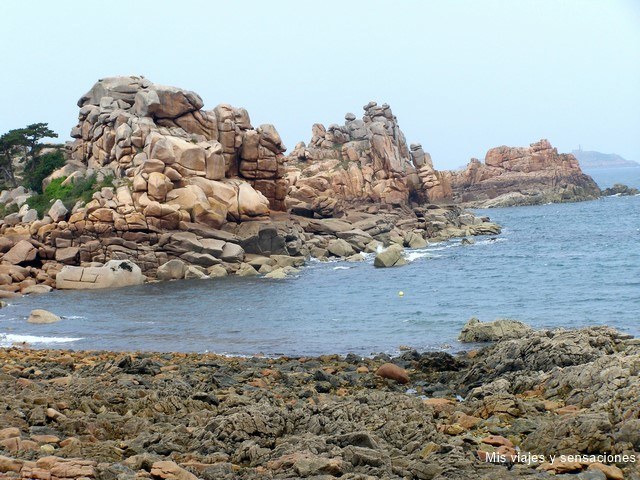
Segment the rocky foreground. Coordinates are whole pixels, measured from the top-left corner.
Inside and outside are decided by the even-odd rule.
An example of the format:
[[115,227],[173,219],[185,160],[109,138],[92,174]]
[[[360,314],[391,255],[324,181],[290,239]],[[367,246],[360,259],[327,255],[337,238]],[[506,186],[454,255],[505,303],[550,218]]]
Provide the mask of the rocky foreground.
[[[0,477],[41,479],[72,478],[122,479],[138,477],[160,479],[305,478],[328,479],[402,478],[413,479],[529,478],[640,479],[640,341],[602,326],[585,329],[535,332],[454,357],[442,352],[422,353],[407,351],[393,359],[383,355],[365,359],[353,355],[312,358],[227,358],[209,354],[86,352],[10,348],[0,351],[3,365],[0,375]],[[581,454],[580,459],[560,458],[561,454]],[[527,465],[528,453],[539,456]]]

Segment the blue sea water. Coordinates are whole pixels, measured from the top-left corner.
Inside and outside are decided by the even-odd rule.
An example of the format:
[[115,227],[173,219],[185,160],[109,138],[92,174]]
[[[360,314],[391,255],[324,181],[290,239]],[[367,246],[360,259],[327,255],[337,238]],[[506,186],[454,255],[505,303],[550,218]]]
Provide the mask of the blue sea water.
[[[283,280],[233,278],[181,281],[106,291],[59,291],[44,295],[10,300],[10,305],[0,310],[0,346],[23,340],[37,347],[88,349],[219,352],[228,354],[307,355],[354,352],[365,355],[380,352],[396,352],[403,345],[423,350],[455,350],[463,347],[455,340],[462,326],[472,315],[486,321],[501,317],[520,319],[536,328],[571,327],[607,324],[634,335],[640,335],[640,197],[610,197],[588,202],[509,208],[477,211],[504,226],[502,235],[476,238],[474,244],[466,246],[455,240],[407,252],[411,263],[402,268],[374,269],[371,257],[364,263],[313,262],[296,277]],[[590,171],[602,188],[620,182],[640,188],[640,168]],[[34,326],[25,322],[31,309],[44,308],[65,317],[60,323]]]

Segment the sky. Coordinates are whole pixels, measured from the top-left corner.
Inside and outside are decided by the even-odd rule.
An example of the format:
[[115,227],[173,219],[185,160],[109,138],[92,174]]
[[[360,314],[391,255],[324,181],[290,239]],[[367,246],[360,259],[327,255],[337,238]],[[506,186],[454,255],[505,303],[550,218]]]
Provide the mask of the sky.
[[640,0],[547,0],[337,1],[309,2],[297,1],[127,1],[89,2],[85,1],[3,0],[0,4],[0,43],[2,50],[0,69],[0,133],[36,122],[46,122],[66,141],[77,120],[77,99],[102,77],[122,75],[143,75],[153,82],[193,90],[203,98],[207,110],[222,102],[247,108],[253,124],[274,123],[289,151],[300,141],[309,142],[313,123],[342,124],[347,111],[362,116],[362,106],[371,100],[390,105],[409,143],[420,143],[431,154],[436,168],[455,168],[466,164],[471,157],[483,158],[488,149],[498,145],[524,146],[545,137],[563,153],[579,148],[619,154],[628,159],[640,161]]

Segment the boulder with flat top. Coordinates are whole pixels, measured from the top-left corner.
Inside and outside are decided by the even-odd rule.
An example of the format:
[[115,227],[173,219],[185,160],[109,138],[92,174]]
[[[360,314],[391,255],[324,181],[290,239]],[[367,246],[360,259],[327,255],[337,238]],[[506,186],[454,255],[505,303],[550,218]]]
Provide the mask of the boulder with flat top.
[[88,267],[66,266],[56,275],[56,287],[59,289],[91,289],[114,288],[137,285],[144,283],[145,278],[142,274],[141,270],[136,264],[129,260],[112,260],[100,267]]

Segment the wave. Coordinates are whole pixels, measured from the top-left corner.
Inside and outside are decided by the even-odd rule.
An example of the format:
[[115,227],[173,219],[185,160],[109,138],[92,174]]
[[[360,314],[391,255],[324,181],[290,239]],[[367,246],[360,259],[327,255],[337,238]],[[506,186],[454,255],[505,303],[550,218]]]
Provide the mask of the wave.
[[334,269],[332,270],[347,270],[352,268],[354,267],[342,266],[337,266],[332,268]]
[[12,334],[0,333],[0,347],[8,347],[15,343],[42,344],[47,344],[68,343],[83,340],[83,338],[69,337],[51,337],[27,335]]

